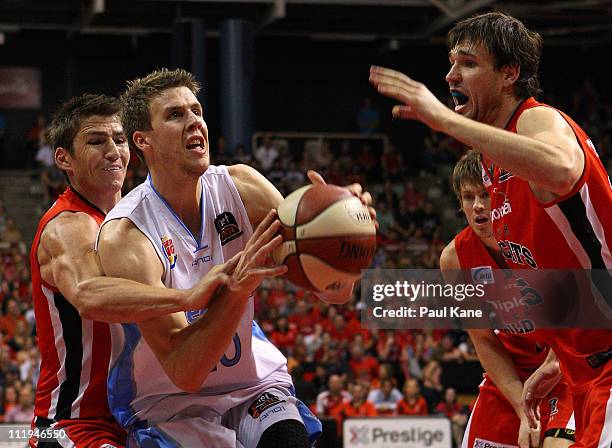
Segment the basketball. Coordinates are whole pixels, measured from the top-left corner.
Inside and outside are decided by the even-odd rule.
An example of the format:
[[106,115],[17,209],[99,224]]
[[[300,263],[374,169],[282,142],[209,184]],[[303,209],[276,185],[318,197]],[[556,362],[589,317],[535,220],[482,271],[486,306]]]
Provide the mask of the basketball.
[[278,217],[282,225],[283,242],[273,253],[273,259],[278,263],[287,265],[288,269],[285,277],[294,284],[308,290],[319,293],[330,292],[340,292],[345,288],[349,288],[361,275],[361,270],[369,266],[375,253],[376,245],[376,230],[367,207],[363,205],[359,199],[345,189],[334,185],[314,185],[310,184],[299,189],[288,195],[278,208]]

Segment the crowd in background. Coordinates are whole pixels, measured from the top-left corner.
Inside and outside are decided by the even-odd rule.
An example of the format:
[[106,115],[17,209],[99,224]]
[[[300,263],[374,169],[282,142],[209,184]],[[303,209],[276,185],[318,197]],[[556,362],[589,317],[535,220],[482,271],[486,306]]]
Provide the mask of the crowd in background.
[[[256,315],[267,336],[286,355],[298,396],[321,417],[336,423],[339,432],[343,418],[355,416],[393,415],[444,415],[451,419],[455,441],[459,442],[469,414],[469,400],[459,400],[456,388],[442,382],[443,370],[454,364],[477,362],[473,345],[465,333],[457,331],[371,331],[361,327],[359,290],[350,303],[340,306],[326,304],[310,293],[296,288],[280,277],[264,282],[256,293]],[[451,197],[447,175],[463,148],[454,141],[433,132],[419,146],[412,142],[411,150],[420,153],[419,167],[406,166],[400,149],[391,144],[382,145],[380,141],[361,139],[327,142],[315,141],[293,142],[266,135],[251,149],[241,145],[230,149],[222,136],[212,144],[212,164],[247,163],[264,173],[285,195],[307,182],[304,174],[309,168],[319,171],[329,183],[344,184],[359,182],[374,194],[379,224],[378,249],[372,266],[383,268],[437,268],[441,249],[463,225],[455,199]],[[39,356],[35,340],[35,321],[32,306],[28,247],[8,209],[0,203],[0,422],[30,422],[33,411],[33,397],[39,371]],[[601,103],[591,84],[587,83],[563,105],[553,96],[545,100],[565,110],[581,124],[594,141],[604,165],[610,170],[612,162],[612,105]],[[43,138],[45,119],[40,117],[27,135],[28,164],[38,164],[43,195],[42,211],[52,203],[65,187],[65,178],[53,164],[52,150]],[[379,113],[365,100],[357,116],[357,126],[364,137],[380,131]],[[146,168],[133,156],[124,186],[125,194],[146,178]],[[455,217],[454,226],[444,226],[449,216]],[[452,204],[450,213],[440,204]]]

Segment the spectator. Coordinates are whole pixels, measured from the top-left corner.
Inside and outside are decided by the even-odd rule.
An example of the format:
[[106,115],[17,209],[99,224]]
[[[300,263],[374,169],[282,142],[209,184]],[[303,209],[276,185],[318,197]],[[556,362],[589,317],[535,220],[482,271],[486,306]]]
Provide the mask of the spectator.
[[5,423],[30,423],[32,420],[34,412],[33,401],[33,392],[31,384],[25,384],[20,387],[18,397],[19,395],[18,403],[11,407],[5,414]]
[[5,229],[0,236],[0,241],[6,242],[10,244],[15,244],[21,242],[23,239],[22,235],[20,231],[16,226],[15,218],[9,217],[6,221]]
[[251,154],[247,152],[244,144],[237,144],[235,148],[233,156],[234,160],[234,163],[240,163],[249,165],[253,165],[253,158]]
[[461,406],[457,403],[457,398],[455,388],[450,387],[445,390],[444,396],[444,400],[438,404],[435,410],[436,414],[447,417],[451,422],[453,437],[455,446],[461,446],[461,443],[467,422],[468,418],[468,412],[466,408]]
[[431,240],[434,233],[437,230],[441,223],[441,220],[438,213],[435,211],[431,202],[426,202],[424,207],[423,216],[423,221],[422,226],[424,235],[427,239]]
[[449,333],[444,336],[441,343],[440,348],[440,353],[437,358],[444,362],[459,362],[463,361],[463,357],[461,352],[455,343],[453,336]]
[[360,109],[358,110],[357,115],[357,121],[359,132],[363,134],[369,135],[377,132],[380,124],[380,114],[377,110],[372,107],[371,102],[371,98],[365,98]]
[[343,420],[348,417],[363,417],[376,416],[378,415],[375,407],[371,402],[366,399],[368,393],[367,388],[364,384],[357,382],[352,387],[352,397],[351,401],[345,403],[334,409],[333,413],[339,418],[339,426],[340,428]]
[[9,340],[13,339],[18,322],[21,321],[27,326],[27,323],[24,316],[23,316],[21,308],[18,301],[14,298],[11,297],[6,300],[6,313],[4,316],[0,316],[0,330],[6,334],[6,338]]
[[344,389],[344,382],[341,376],[334,374],[330,376],[328,383],[328,390],[319,393],[316,399],[316,410],[317,416],[322,418],[334,416],[335,410],[344,404],[350,402],[352,398],[351,394]]
[[397,412],[397,404],[402,398],[402,394],[398,389],[394,387],[394,383],[392,379],[385,379],[381,380],[379,388],[371,390],[368,396],[368,400],[375,406],[376,410],[379,415],[395,415]]
[[265,172],[269,171],[272,167],[274,162],[278,156],[279,152],[272,140],[270,135],[266,134],[263,138],[262,144],[257,148],[254,155],[257,160],[260,164],[263,171]]
[[421,394],[421,390],[418,381],[412,377],[404,382],[403,392],[403,396],[397,404],[397,415],[429,415],[427,401]]
[[436,407],[442,400],[443,387],[440,381],[442,370],[440,365],[437,361],[433,360],[427,364],[423,370],[423,382],[422,393],[427,402],[430,412],[434,411]]
[[11,384],[4,387],[4,391],[0,405],[0,415],[4,416],[10,412],[14,407],[18,405],[19,400],[19,396],[17,390],[15,386]]
[[372,356],[364,353],[363,345],[356,343],[352,343],[350,350],[350,355],[349,366],[352,376],[355,380],[367,382],[369,384],[378,373],[379,365],[378,361]]
[[384,172],[385,177],[394,182],[400,181],[404,173],[404,165],[402,157],[393,144],[391,143],[385,146],[383,154],[381,158],[381,166]]

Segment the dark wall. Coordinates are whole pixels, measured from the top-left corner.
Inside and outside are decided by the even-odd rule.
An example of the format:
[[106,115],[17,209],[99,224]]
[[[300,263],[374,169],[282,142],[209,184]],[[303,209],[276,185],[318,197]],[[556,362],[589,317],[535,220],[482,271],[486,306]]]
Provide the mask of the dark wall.
[[[307,131],[331,131],[348,132],[356,130],[356,113],[363,98],[370,96],[383,117],[383,127],[400,146],[408,149],[428,131],[421,124],[393,124],[390,118],[391,101],[379,96],[368,83],[368,71],[371,64],[387,65],[405,71],[442,95],[446,94],[445,74],[448,68],[447,51],[443,44],[424,46],[405,46],[397,51],[390,51],[384,42],[346,42],[314,41],[306,38],[258,37],[256,44],[256,71],[254,83],[254,123],[257,130]],[[168,66],[170,62],[170,34],[162,34],[143,37],[77,35],[70,37],[58,32],[7,33],[5,45],[0,46],[0,65],[38,67],[42,70],[43,96],[43,112],[48,113],[67,97],[87,91],[115,94],[123,88],[125,80],[140,76],[157,67]],[[542,84],[545,89],[558,93],[562,100],[569,100],[571,93],[587,78],[592,78],[602,96],[611,99],[610,70],[600,63],[612,49],[611,45],[588,48],[545,48],[542,66]],[[218,38],[208,38],[207,43],[207,76],[205,113],[212,141],[218,136],[220,99],[218,94],[219,76]],[[34,121],[38,110],[1,110],[8,124],[3,161],[4,166],[19,165],[24,135]]]

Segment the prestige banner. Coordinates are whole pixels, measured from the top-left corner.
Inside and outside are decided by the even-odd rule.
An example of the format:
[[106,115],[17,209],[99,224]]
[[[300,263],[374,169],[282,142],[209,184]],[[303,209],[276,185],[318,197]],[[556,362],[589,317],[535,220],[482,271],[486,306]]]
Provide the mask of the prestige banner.
[[389,417],[353,418],[346,419],[343,424],[343,447],[384,448],[452,448],[451,422],[445,417],[410,417]]

